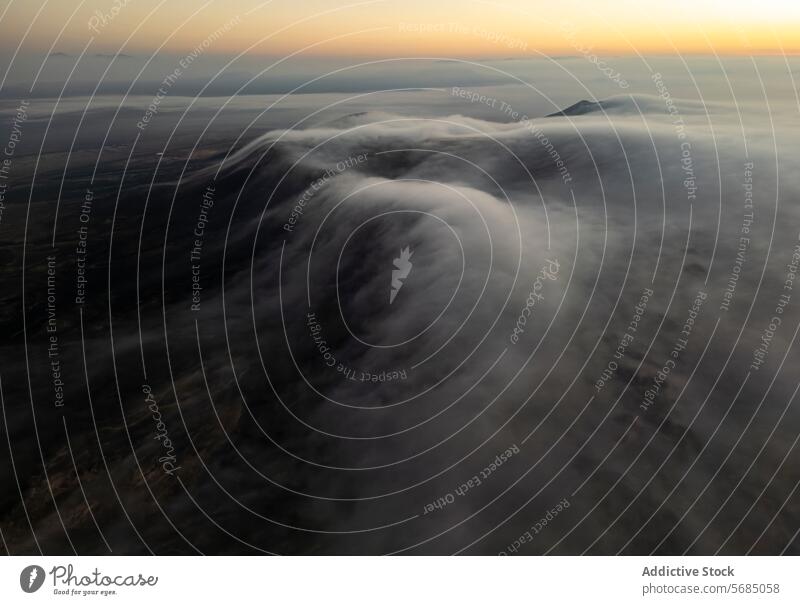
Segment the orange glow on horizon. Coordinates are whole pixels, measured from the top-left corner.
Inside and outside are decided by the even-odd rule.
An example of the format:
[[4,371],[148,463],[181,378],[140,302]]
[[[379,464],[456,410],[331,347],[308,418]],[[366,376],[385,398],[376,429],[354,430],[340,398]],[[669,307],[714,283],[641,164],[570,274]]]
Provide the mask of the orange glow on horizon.
[[695,0],[675,0],[668,6],[646,6],[632,0],[609,0],[600,6],[587,1],[567,0],[557,4],[534,1],[442,0],[435,4],[418,0],[357,2],[349,6],[337,0],[304,0],[303,4],[278,0],[268,3],[257,0],[210,1],[207,5],[184,0],[91,0],[78,10],[64,2],[50,3],[39,13],[43,0],[31,0],[13,5],[0,24],[0,47],[14,49],[31,22],[31,33],[22,43],[23,50],[46,53],[54,43],[54,50],[78,53],[92,36],[92,52],[152,52],[160,46],[163,52],[185,53],[238,17],[231,29],[216,37],[207,51],[216,54],[250,53],[282,56],[299,51],[309,55],[376,57],[419,56],[464,57],[510,57],[546,55],[575,55],[585,51],[608,55],[655,54],[800,54],[800,3],[788,0]]

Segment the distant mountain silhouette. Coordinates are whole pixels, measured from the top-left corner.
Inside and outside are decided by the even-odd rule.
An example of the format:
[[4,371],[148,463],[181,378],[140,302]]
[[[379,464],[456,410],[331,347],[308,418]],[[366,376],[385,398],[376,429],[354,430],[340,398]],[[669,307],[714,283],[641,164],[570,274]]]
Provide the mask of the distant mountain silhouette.
[[546,115],[548,117],[569,116],[582,115],[590,113],[597,112],[607,109],[615,105],[613,102],[605,101],[595,101],[581,100],[576,103],[558,112]]

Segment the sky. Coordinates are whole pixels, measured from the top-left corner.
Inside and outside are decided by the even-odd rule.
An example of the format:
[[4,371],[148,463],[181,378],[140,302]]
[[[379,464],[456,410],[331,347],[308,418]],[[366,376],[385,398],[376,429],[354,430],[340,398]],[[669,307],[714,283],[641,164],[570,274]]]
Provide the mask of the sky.
[[631,0],[606,0],[599,2],[568,0],[436,0],[302,0],[9,0],[0,9],[0,50],[13,53],[19,45],[21,53],[80,53],[87,44],[93,53],[189,52],[226,24],[229,29],[215,40],[213,52],[223,54],[249,53],[258,55],[361,56],[378,57],[397,56],[500,57],[575,54],[578,46],[609,54],[775,54],[800,52],[800,3],[795,0],[674,0],[670,2]]

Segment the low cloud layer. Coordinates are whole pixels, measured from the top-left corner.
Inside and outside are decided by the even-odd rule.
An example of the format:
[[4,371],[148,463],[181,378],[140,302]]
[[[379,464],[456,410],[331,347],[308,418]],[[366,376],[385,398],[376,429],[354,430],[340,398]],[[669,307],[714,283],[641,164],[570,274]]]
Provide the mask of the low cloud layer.
[[[792,295],[799,175],[790,147],[797,130],[724,102],[689,101],[663,93],[616,96],[550,117],[504,114],[484,102],[480,116],[385,111],[345,112],[268,131],[229,155],[216,149],[179,177],[179,164],[170,164],[155,188],[143,182],[122,196],[109,277],[115,363],[128,373],[114,385],[103,298],[81,312],[101,322],[87,358],[98,407],[108,411],[104,447],[129,453],[110,458],[111,472],[121,477],[125,501],[149,510],[163,506],[144,540],[181,553],[186,547],[329,553],[514,553],[574,553],[712,553],[717,550],[780,552],[782,530],[797,524],[797,505],[785,501],[797,479],[781,460],[794,459],[792,347],[799,316]],[[152,414],[142,411],[141,382],[148,382],[170,435],[180,482],[156,464],[164,442],[153,438]],[[561,502],[562,508],[536,540],[518,539]],[[782,507],[776,523],[752,504],[766,499]],[[47,461],[54,474],[69,472],[68,458],[60,451]],[[82,479],[96,498],[107,489],[100,474]],[[14,537],[26,544],[19,507],[11,509]],[[71,380],[69,398],[82,399],[79,380]],[[141,200],[151,203],[141,232]],[[489,98],[504,98],[501,88],[481,92]],[[113,530],[121,536],[130,529],[119,521]]]

